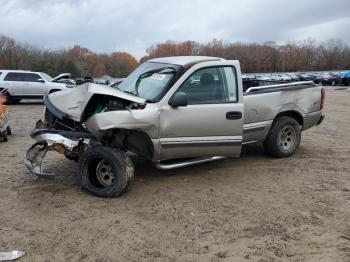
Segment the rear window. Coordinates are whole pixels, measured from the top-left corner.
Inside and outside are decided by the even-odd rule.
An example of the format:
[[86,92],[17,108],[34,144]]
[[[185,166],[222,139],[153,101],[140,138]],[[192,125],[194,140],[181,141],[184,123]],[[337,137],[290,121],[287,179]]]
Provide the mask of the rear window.
[[13,72],[11,73],[11,72],[9,73],[5,76],[4,81],[22,81],[22,77],[21,75],[23,74],[19,73],[15,73]]

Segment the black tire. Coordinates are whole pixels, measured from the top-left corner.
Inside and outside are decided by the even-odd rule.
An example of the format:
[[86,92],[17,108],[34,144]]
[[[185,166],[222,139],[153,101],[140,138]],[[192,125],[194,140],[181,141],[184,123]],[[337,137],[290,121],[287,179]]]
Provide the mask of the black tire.
[[97,196],[104,197],[117,197],[123,194],[134,179],[134,168],[131,159],[122,151],[115,148],[105,147],[101,145],[97,145],[87,149],[81,156],[79,162],[79,175],[81,186],[89,192]]
[[12,103],[12,100],[10,95],[7,91],[3,94],[5,94],[6,100],[5,104],[8,105]]
[[283,116],[276,119],[273,124],[267,137],[263,144],[266,152],[272,156],[279,158],[284,158],[293,155],[296,151],[300,144],[301,136],[301,128],[299,123],[293,117]]
[[17,99],[11,98],[11,102],[14,103],[18,103],[23,99]]
[[6,130],[8,135],[12,135],[12,131],[10,126],[8,125]]
[[8,140],[8,135],[6,130],[2,132],[4,133],[1,134],[1,136],[3,142],[7,142]]

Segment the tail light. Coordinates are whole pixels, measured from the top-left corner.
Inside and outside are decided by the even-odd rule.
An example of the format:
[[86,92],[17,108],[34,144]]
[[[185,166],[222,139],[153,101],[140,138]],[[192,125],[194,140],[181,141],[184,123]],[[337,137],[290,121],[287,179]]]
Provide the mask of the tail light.
[[322,110],[324,106],[325,96],[325,91],[322,87],[321,92],[321,99],[320,106],[320,110]]

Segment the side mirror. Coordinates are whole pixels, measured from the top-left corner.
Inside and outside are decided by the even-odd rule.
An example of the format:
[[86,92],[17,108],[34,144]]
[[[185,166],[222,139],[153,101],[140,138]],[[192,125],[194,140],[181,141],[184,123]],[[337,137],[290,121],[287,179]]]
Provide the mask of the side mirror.
[[45,83],[45,80],[41,78],[37,79],[37,81],[41,83]]
[[169,104],[170,106],[175,107],[186,107],[188,104],[187,97],[186,93],[182,92],[178,92],[170,99]]

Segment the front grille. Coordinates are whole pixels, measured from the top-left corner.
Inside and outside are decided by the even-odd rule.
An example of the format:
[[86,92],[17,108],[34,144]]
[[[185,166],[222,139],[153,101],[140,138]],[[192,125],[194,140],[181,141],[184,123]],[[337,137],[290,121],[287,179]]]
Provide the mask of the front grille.
[[64,117],[61,119],[58,118],[53,114],[46,108],[45,113],[45,123],[50,129],[61,130],[67,130],[80,131],[84,131],[84,129],[81,124],[81,123],[68,118]]

